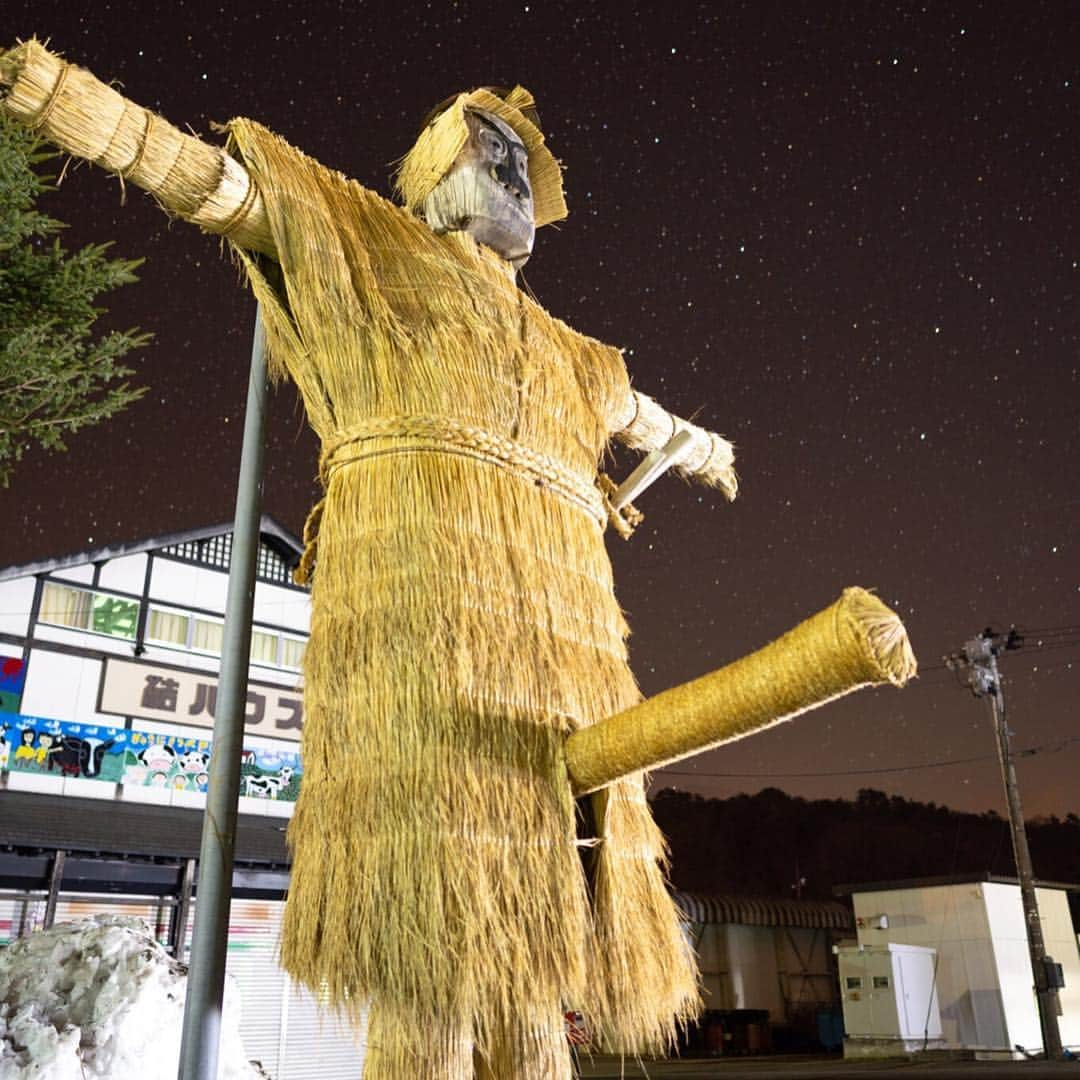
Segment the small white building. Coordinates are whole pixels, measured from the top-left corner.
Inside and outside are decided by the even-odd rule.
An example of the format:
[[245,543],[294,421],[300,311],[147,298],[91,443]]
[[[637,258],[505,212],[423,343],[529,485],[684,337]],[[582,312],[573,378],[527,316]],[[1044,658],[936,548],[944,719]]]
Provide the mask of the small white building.
[[[922,980],[913,980],[913,991],[927,1008],[928,1023],[906,1032],[892,1026],[884,1000],[877,1014],[878,1030],[867,1030],[869,1015],[867,1000],[873,983],[842,985],[847,1042],[846,1052],[865,1052],[872,1040],[880,1039],[882,1050],[904,1051],[913,1038],[927,1037],[928,1045],[973,1052],[980,1057],[1019,1056],[1018,1046],[1029,1052],[1042,1050],[1042,1039],[1019,885],[1015,878],[969,876],[846,886],[835,891],[853,896],[857,943],[840,949],[841,980],[860,977],[854,966],[859,950],[871,955],[906,945],[930,951],[929,973],[932,995],[922,993]],[[1061,1013],[1058,1019],[1062,1042],[1066,1047],[1080,1046],[1080,954],[1068,904],[1069,886],[1039,882],[1036,894],[1047,954],[1062,967],[1065,985],[1059,994]],[[940,1009],[940,1043],[930,1023],[935,1010]],[[879,988],[882,998],[900,990],[895,984]],[[896,1023],[901,1026],[905,1003],[900,1000]]]
[[[0,570],[0,900],[0,944],[44,925],[106,910],[141,915],[178,957],[186,955],[197,896],[196,864],[210,757],[232,542],[232,523]],[[242,990],[244,1048],[279,1080],[358,1076],[364,1053],[356,1035],[341,1029],[308,992],[292,984],[278,966],[277,947],[289,869],[284,834],[303,776],[299,742],[303,722],[301,664],[310,624],[310,597],[290,577],[303,549],[297,539],[266,515],[260,525],[237,843],[227,965]]]
[[838,949],[838,968],[843,997],[845,1057],[870,1057],[944,1049],[936,984],[937,952],[934,948],[891,943],[880,946],[843,946]]

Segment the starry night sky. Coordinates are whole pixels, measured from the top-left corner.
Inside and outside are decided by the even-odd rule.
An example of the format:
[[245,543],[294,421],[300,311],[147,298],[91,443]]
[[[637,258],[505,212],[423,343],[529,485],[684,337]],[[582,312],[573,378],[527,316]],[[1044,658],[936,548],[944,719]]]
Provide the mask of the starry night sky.
[[[383,192],[427,109],[451,93],[477,85],[523,83],[535,93],[550,147],[565,162],[570,219],[541,233],[524,278],[546,308],[584,332],[624,347],[636,386],[736,442],[742,490],[735,504],[669,477],[639,500],[647,521],[630,543],[610,538],[620,600],[633,625],[632,663],[647,694],[691,678],[748,653],[832,601],[848,583],[872,587],[904,617],[924,673],[909,689],[867,691],[760,736],[658,773],[653,783],[719,796],[774,785],[805,797],[849,796],[863,786],[970,810],[1004,809],[986,706],[957,685],[939,659],[985,627],[1072,631],[1038,637],[1003,660],[1016,747],[1043,747],[1017,764],[1028,815],[1080,811],[1080,561],[1077,543],[1080,469],[1080,231],[1077,227],[1080,9],[1073,3],[666,3],[277,3],[259,6],[180,2],[155,7],[112,0],[6,0],[4,42],[34,33],[140,102],[210,138],[210,122],[249,114],[324,162]],[[163,216],[150,200],[90,167],[72,169],[45,209],[69,223],[68,244],[114,239],[116,255],[145,258],[140,283],[110,296],[108,324],[153,330],[155,342],[133,359],[147,397],[109,425],[79,434],[66,455],[30,454],[2,499],[11,526],[0,544],[3,565],[226,521],[232,514],[254,306],[217,242]],[[297,533],[314,498],[317,448],[288,385],[274,392],[264,508]]]

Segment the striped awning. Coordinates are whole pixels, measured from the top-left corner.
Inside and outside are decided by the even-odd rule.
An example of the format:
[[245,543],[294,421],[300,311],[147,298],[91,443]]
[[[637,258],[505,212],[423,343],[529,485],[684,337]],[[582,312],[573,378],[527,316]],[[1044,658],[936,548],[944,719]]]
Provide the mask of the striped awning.
[[770,927],[795,927],[831,929],[854,932],[854,922],[851,910],[840,902],[745,896],[697,894],[677,891],[673,895],[686,920],[698,924],[733,924]]

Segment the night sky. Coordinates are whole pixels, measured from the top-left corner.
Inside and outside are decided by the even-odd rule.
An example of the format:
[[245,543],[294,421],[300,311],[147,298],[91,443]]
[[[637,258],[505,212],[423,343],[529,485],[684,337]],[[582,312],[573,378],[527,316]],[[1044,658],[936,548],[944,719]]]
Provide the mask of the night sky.
[[[1016,747],[1042,749],[1017,763],[1027,814],[1080,812],[1080,559],[1078,553],[1080,426],[1080,230],[1077,226],[1080,8],[1074,3],[584,3],[452,4],[290,2],[258,5],[5,0],[3,41],[35,34],[142,103],[212,139],[210,122],[252,115],[324,162],[383,192],[427,109],[458,89],[521,82],[534,92],[550,147],[565,163],[570,219],[540,231],[525,281],[548,309],[583,332],[624,347],[637,388],[735,441],[742,487],[736,503],[668,477],[638,501],[647,521],[629,543],[610,537],[619,597],[633,627],[632,662],[646,694],[702,674],[755,649],[829,603],[850,583],[872,587],[904,617],[924,674],[909,689],[865,691],[776,730],[656,774],[654,784],[721,796],[773,785],[806,797],[852,796],[862,786],[969,810],[1004,809],[986,704],[959,687],[939,659],[988,625],[1029,630],[1028,646],[1003,660]],[[116,255],[145,258],[140,283],[110,296],[108,324],[153,330],[155,342],[133,358],[147,397],[112,423],[73,437],[67,455],[30,454],[1,498],[9,526],[0,544],[3,565],[217,523],[232,516],[254,305],[216,241],[165,218],[150,200],[90,167],[72,169],[45,209],[69,223],[68,244],[114,239]],[[274,393],[264,509],[297,533],[314,498],[317,449],[291,387]],[[613,472],[622,477],[634,462],[620,455]]]

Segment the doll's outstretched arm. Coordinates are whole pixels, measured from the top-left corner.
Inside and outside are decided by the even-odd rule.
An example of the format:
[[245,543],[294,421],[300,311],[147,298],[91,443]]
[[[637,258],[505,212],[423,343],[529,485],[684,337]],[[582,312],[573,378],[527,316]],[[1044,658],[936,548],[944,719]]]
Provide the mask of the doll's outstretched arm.
[[671,414],[650,397],[636,390],[628,389],[627,396],[613,437],[628,447],[647,453],[662,448],[680,431],[689,432],[691,441],[674,466],[675,471],[687,478],[720,489],[729,500],[734,499],[737,492],[737,479],[734,469],[734,454],[732,444],[722,437]]
[[221,148],[184,133],[159,116],[127,99],[84,69],[71,65],[33,39],[0,54],[0,107],[6,115],[40,133],[41,137],[68,153],[91,161],[148,191],[165,210],[216,234],[224,235],[241,247],[274,257],[274,246],[263,201],[247,170]]

